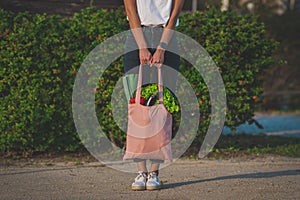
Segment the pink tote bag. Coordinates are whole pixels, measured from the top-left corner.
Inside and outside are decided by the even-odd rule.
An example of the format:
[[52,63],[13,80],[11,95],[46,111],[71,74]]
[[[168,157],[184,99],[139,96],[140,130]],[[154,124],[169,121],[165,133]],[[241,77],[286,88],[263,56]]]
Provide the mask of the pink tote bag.
[[145,106],[140,104],[140,100],[142,81],[142,66],[140,64],[138,81],[135,100],[135,103],[131,104],[128,104],[128,124],[126,142],[126,150],[125,154],[123,158],[125,160],[137,158],[142,159],[155,159],[172,161],[171,143],[172,131],[172,118],[171,114],[167,111],[163,104],[163,93],[161,71],[161,64],[158,68],[158,88],[159,104],[151,106]]

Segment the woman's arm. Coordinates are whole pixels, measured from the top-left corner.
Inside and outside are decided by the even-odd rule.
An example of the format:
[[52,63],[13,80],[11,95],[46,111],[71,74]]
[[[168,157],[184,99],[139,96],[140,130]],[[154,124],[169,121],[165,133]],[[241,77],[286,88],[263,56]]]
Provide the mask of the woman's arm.
[[125,10],[126,8],[126,13],[128,17],[130,27],[134,37],[137,43],[139,50],[140,63],[145,64],[147,64],[151,62],[152,56],[150,52],[148,51],[146,42],[141,28],[141,24],[137,9],[136,0],[124,0]]
[[164,32],[161,39],[161,42],[168,44],[169,41],[172,35],[174,29],[175,29],[177,21],[183,6],[184,2],[184,0],[173,0],[172,3],[172,8],[171,12],[170,17],[166,26],[164,29]]
[[159,44],[156,51],[154,54],[151,62],[154,63],[163,63],[164,61],[164,57],[165,47],[163,46],[168,45],[168,44],[173,34],[174,29],[175,29],[178,18],[183,6],[184,2],[184,0],[173,0],[172,3],[172,8],[169,20],[164,29],[162,36],[161,35],[160,46]]

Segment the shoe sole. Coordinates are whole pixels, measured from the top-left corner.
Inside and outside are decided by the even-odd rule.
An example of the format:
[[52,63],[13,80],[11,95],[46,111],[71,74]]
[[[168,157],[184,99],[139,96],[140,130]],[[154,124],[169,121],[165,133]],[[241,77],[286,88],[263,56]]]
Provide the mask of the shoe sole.
[[139,191],[146,190],[146,188],[141,186],[132,186],[132,190]]
[[159,186],[146,186],[146,190],[158,190],[162,187]]

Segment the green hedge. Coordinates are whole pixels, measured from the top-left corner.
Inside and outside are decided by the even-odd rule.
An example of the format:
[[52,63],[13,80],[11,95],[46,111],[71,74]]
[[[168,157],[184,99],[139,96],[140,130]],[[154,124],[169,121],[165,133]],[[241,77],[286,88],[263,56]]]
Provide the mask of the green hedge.
[[[39,15],[32,15],[28,13],[11,13],[0,9],[0,96],[1,100],[0,113],[0,149],[2,153],[10,151],[67,151],[81,149],[82,145],[76,132],[72,116],[71,104],[72,100],[72,89],[76,73],[84,59],[92,49],[106,39],[129,28],[123,8],[112,10],[88,8],[76,14],[71,18],[63,18],[59,16]],[[258,22],[256,18],[249,16],[242,16],[229,12],[222,13],[214,9],[209,9],[205,12],[198,12],[181,16],[179,31],[190,36],[199,42],[211,55],[219,68],[225,83],[228,101],[227,125],[233,128],[246,121],[251,121],[256,103],[255,99],[261,94],[262,78],[263,73],[274,61],[272,57],[272,50],[277,46],[274,41],[266,39],[264,25]],[[110,98],[115,83],[123,75],[122,58],[120,58],[109,67],[100,79],[96,101],[98,118],[103,129],[107,132],[110,139],[120,146],[124,146],[125,134],[119,129],[111,116]],[[200,126],[196,143],[205,134],[209,121],[209,95],[205,83],[193,74],[195,70],[183,61],[181,68],[181,72],[190,82],[198,94],[203,122]],[[174,128],[179,125],[175,123]]]
[[[258,98],[262,93],[262,86],[266,70],[273,64],[277,62],[272,56],[274,50],[277,48],[278,44],[276,41],[267,38],[264,24],[259,22],[255,16],[249,15],[242,15],[232,12],[221,12],[212,8],[205,12],[197,12],[193,14],[186,14],[180,18],[181,25],[177,30],[186,34],[198,41],[207,51],[211,56],[218,67],[223,79],[225,85],[227,100],[227,114],[226,125],[233,129],[237,126],[246,122],[253,123],[257,123],[253,118],[255,109],[258,103]],[[209,97],[206,85],[199,78],[193,75],[194,69],[183,72],[192,84],[196,85],[195,89],[197,93],[201,94],[200,101],[200,105],[201,111],[207,115],[209,106]],[[207,126],[206,124],[201,131],[203,132]]]

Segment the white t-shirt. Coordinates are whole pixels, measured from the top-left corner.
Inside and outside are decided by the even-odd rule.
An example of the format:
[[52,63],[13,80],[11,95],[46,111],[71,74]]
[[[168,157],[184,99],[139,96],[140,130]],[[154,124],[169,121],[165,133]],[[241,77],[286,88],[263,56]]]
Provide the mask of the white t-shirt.
[[169,19],[172,7],[172,0],[136,0],[138,13],[139,17],[140,17],[141,25],[149,26],[162,25],[166,25]]

